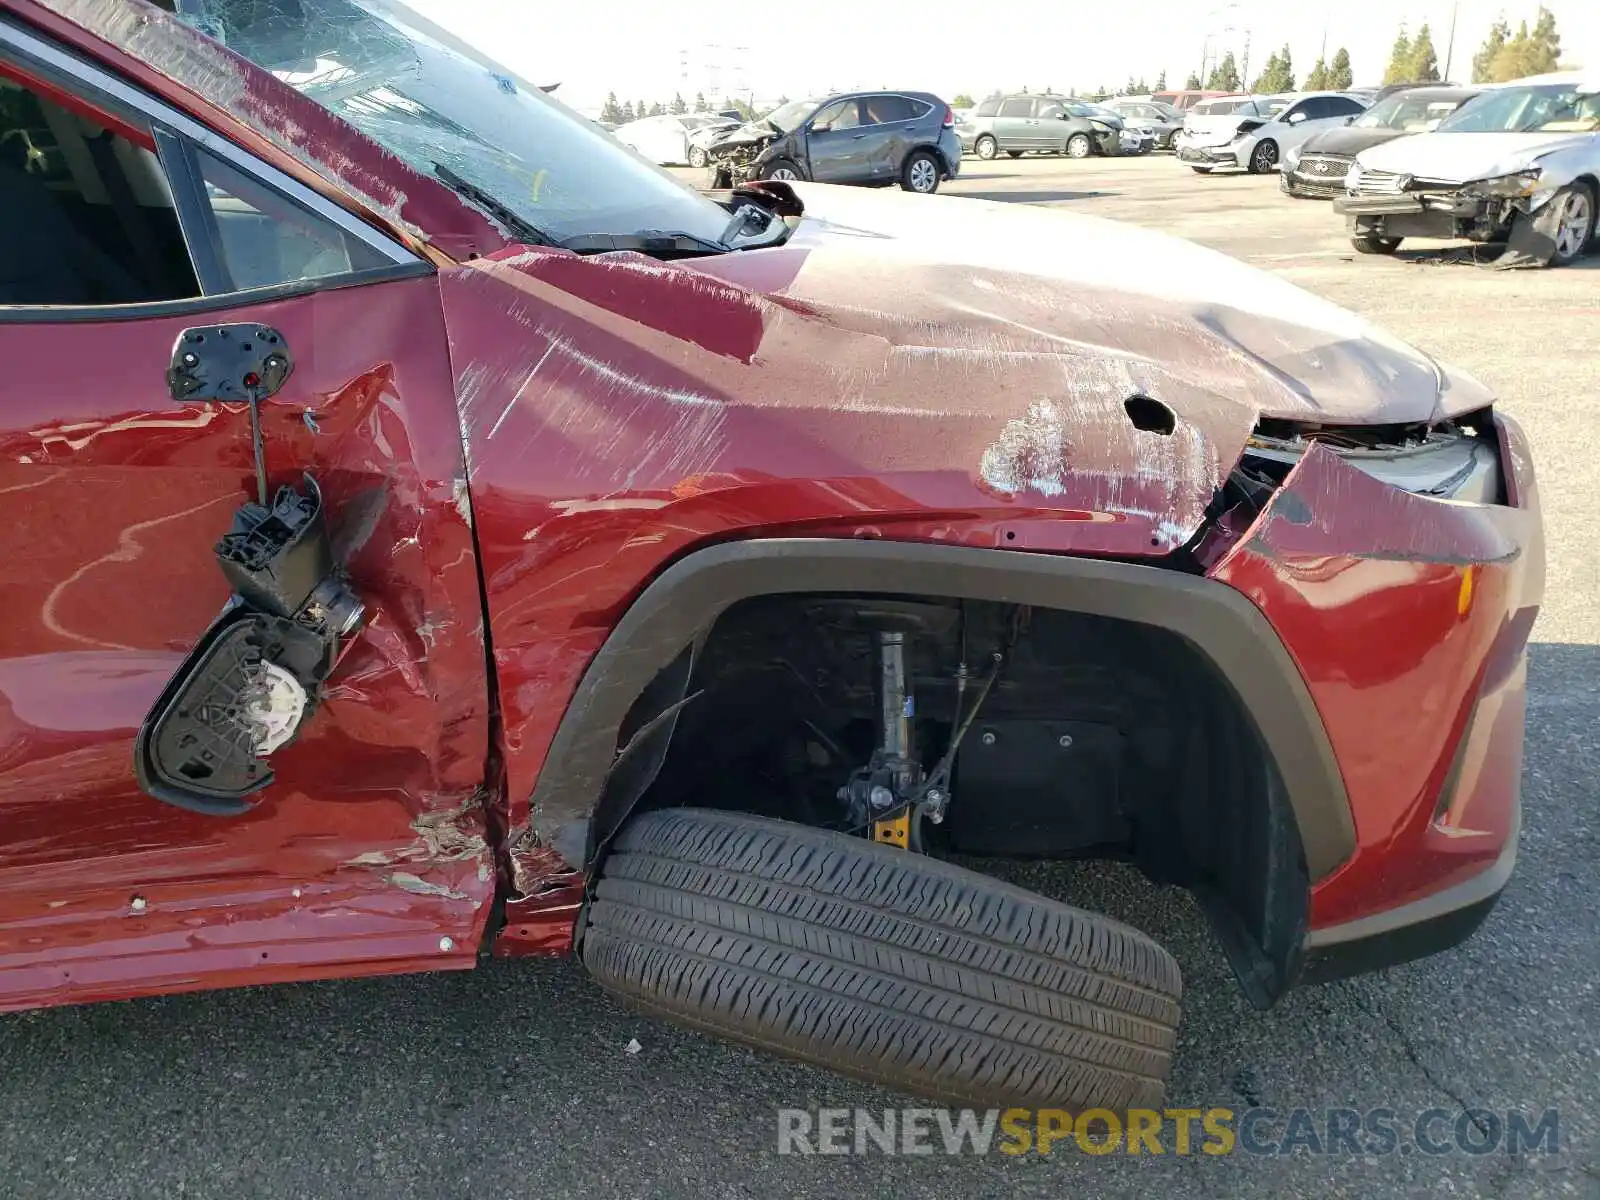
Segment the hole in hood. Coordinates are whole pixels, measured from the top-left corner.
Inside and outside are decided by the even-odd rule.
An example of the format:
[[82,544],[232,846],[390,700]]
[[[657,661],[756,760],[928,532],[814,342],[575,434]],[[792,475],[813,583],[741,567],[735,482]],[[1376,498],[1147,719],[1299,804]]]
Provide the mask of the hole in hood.
[[1173,410],[1159,400],[1140,394],[1135,394],[1124,400],[1124,408],[1131,422],[1137,429],[1169,436],[1175,432],[1176,418]]

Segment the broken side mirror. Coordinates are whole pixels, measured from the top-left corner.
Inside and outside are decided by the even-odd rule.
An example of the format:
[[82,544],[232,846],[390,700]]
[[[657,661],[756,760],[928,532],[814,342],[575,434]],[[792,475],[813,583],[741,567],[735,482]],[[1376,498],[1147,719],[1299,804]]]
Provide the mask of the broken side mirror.
[[320,488],[309,474],[299,487],[281,486],[268,504],[259,403],[282,387],[292,367],[286,343],[276,331],[260,326],[219,326],[183,331],[178,340],[166,378],[175,401],[249,402],[259,502],[241,505],[213,552],[233,595],[158,697],[135,738],[135,772],[141,789],[154,798],[207,815],[237,815],[251,808],[248,798],[273,782],[268,756],[292,742],[317,708],[324,686],[348,641],[364,623],[365,610],[334,557]]

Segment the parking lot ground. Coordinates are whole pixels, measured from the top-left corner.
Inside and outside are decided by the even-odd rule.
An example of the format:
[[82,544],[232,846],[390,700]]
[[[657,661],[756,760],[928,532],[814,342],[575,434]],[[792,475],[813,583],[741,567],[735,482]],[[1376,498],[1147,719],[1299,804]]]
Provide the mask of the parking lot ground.
[[948,193],[1036,203],[1168,229],[1277,272],[1462,366],[1494,387],[1533,439],[1548,524],[1548,596],[1534,635],[1520,866],[1501,904],[1463,949],[1377,976],[1296,992],[1264,1014],[1242,1000],[1196,907],[1184,893],[1154,889],[1126,870],[1088,865],[1010,868],[1019,882],[1121,916],[1170,946],[1185,968],[1185,1013],[1169,1103],[1189,1108],[1391,1108],[1403,1119],[1439,1107],[1452,1123],[1464,1108],[1559,1110],[1560,1153],[1200,1155],[1113,1154],[1091,1158],[1064,1141],[1047,1157],[778,1156],[776,1108],[900,1104],[898,1097],[636,1016],[605,997],[569,962],[494,963],[479,972],[259,989],[14,1015],[0,1022],[0,1196],[560,1197],[1092,1197],[1600,1197],[1600,732],[1600,263],[1556,272],[1492,272],[1426,246],[1389,260],[1356,256],[1327,205],[1283,198],[1270,178],[1196,176],[1168,157],[1106,161],[972,161]]

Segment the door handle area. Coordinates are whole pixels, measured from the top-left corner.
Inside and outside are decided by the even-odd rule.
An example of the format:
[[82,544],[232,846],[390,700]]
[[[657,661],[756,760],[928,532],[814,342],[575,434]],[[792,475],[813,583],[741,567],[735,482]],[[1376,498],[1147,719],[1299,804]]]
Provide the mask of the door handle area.
[[852,140],[860,140],[864,139],[866,135],[864,133],[860,133],[852,136]]

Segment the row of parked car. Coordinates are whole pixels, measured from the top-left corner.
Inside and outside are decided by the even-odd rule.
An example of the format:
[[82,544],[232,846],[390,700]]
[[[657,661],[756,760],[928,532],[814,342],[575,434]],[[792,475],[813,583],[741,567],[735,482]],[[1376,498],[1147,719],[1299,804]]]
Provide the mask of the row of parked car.
[[1002,154],[1057,153],[1076,158],[1147,153],[1170,148],[1183,116],[1174,108],[1147,97],[1125,98],[1098,104],[1067,96],[1021,94],[992,97],[969,111],[959,113],[938,96],[923,92],[871,91],[791,101],[757,119],[743,122],[737,113],[662,115],[632,121],[610,130],[616,139],[657,164],[712,168],[712,186],[725,187],[756,178],[899,186],[927,194],[958,173],[965,153],[987,160]]
[[755,179],[796,180],[864,185],[899,185],[912,192],[931,193],[959,171],[962,150],[952,106],[932,93],[884,90],[815,97],[788,102],[761,117],[746,121],[733,114],[651,117],[625,124],[611,131],[618,140],[658,164],[710,168],[712,187],[724,188]]
[[1172,136],[1182,123],[1177,113],[1142,97],[1099,103],[1061,95],[1019,93],[988,98],[969,111],[958,112],[956,128],[963,150],[989,161],[1002,154],[1015,158],[1027,153],[1051,153],[1076,158],[1104,155],[1142,154],[1170,146]]
[[1567,265],[1595,247],[1600,206],[1600,73],[1571,71],[1494,84],[1401,86],[1370,93],[1358,91],[1216,98],[1193,106],[1174,142],[1178,158],[1203,175],[1225,168],[1279,175],[1281,189],[1291,197],[1329,200],[1345,219],[1355,248],[1365,254],[1393,254],[1406,238],[1461,239],[1505,247],[1495,262],[1507,265]]

